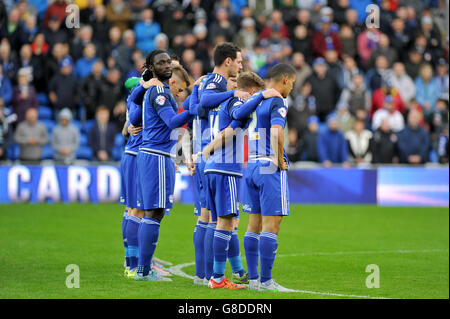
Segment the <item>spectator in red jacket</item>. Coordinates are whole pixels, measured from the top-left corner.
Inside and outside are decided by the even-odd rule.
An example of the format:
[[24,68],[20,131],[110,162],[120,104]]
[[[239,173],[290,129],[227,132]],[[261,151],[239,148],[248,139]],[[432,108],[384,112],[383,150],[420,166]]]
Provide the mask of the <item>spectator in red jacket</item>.
[[274,10],[271,15],[270,20],[267,24],[267,26],[261,31],[260,35],[260,39],[262,40],[271,37],[273,30],[275,26],[276,30],[280,30],[280,37],[286,39],[290,38],[289,37],[289,32],[287,27],[283,21],[283,17],[281,12],[278,10]]
[[404,114],[406,110],[406,106],[401,96],[397,90],[392,85],[390,81],[385,81],[380,89],[375,90],[372,96],[372,103],[370,113],[371,118],[375,112],[379,109],[383,109],[385,99],[388,95],[392,96],[394,109],[398,111],[402,114]]
[[327,16],[323,16],[320,21],[321,21],[321,26],[320,30],[316,31],[312,39],[312,45],[315,57],[324,57],[326,51],[331,50],[335,50],[341,57],[342,48],[341,41],[337,33],[331,31],[331,19]]
[[67,5],[65,1],[66,0],[55,0],[46,10],[43,23],[44,23],[45,28],[49,28],[48,23],[51,17],[57,17],[60,23],[65,19],[66,15],[66,9]]

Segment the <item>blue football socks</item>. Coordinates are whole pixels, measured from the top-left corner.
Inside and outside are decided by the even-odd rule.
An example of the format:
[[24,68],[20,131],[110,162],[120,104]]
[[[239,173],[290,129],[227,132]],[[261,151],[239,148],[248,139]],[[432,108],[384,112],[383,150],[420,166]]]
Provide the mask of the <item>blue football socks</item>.
[[237,228],[235,228],[231,235],[231,238],[229,244],[228,257],[232,270],[233,273],[238,273],[240,277],[241,276],[245,274],[245,271],[242,265],[242,259],[241,261],[239,242],[237,230]]
[[143,217],[141,223],[138,234],[139,252],[138,270],[137,272],[143,276],[147,276],[150,271],[152,258],[156,247],[159,235],[160,221],[152,218]]
[[272,269],[274,262],[278,245],[277,244],[277,236],[275,233],[267,232],[261,232],[260,236],[259,247],[260,258],[261,272],[261,283],[263,283],[271,279],[272,279]]
[[195,252],[195,267],[196,265],[195,275],[200,278],[205,278],[205,235],[207,228],[208,223],[203,222],[199,221],[195,228],[193,237]]
[[126,233],[128,246],[128,253],[130,264],[129,266],[131,270],[135,269],[137,267],[139,255],[138,242],[138,230],[141,223],[141,218],[134,216],[129,216],[126,229]]
[[221,282],[224,276],[229,245],[230,240],[232,232],[224,230],[215,230],[214,234],[213,245],[214,257],[213,274],[213,278],[217,283]]
[[259,244],[259,240],[260,236],[259,233],[246,232],[244,238],[244,246],[248,272],[250,280],[254,280],[259,278],[258,270]]

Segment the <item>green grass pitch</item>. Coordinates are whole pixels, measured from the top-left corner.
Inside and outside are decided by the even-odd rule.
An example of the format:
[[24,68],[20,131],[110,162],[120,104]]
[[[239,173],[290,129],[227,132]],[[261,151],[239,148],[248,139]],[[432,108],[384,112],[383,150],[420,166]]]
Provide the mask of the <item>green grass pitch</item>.
[[[291,205],[291,216],[283,219],[278,240],[279,245],[272,276],[282,285],[300,292],[286,293],[212,290],[206,287],[194,286],[192,280],[179,276],[173,276],[173,282],[137,282],[123,278],[123,250],[121,232],[122,206],[115,204],[75,204],[71,205],[54,204],[50,205],[0,205],[0,298],[174,298],[179,299],[200,298],[213,299],[248,298],[359,298],[370,297],[399,298],[449,298],[449,208],[421,208],[362,206],[317,206]],[[194,252],[192,238],[195,219],[192,206],[178,204],[162,222],[156,256],[161,259],[170,262],[174,265],[188,264],[180,270],[189,275],[194,275]],[[80,288],[66,288],[66,266],[70,264],[77,264],[80,270]],[[379,267],[380,288],[366,288],[366,279],[370,274],[365,270],[368,264],[375,264]],[[243,238],[247,222],[247,214],[241,214],[239,235],[244,266]],[[227,264],[227,275],[231,269]]]

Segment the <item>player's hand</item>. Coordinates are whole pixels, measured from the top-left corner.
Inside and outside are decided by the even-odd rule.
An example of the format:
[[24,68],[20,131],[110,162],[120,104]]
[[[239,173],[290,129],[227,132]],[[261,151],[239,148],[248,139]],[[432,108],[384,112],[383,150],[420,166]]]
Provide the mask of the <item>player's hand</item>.
[[156,78],[151,78],[153,79],[148,80],[150,81],[144,82],[143,87],[146,89],[148,89],[153,86],[163,86],[163,83]]
[[210,155],[211,151],[210,149],[207,145],[207,147],[205,147],[202,153],[202,154],[206,161],[210,156],[211,154]]
[[283,158],[280,165],[279,166],[280,169],[283,170],[288,170],[288,165],[287,161]]
[[189,160],[186,164],[190,174],[190,176],[194,176],[195,174],[195,163],[190,161]]
[[245,100],[249,98],[250,98],[251,95],[247,92],[243,91],[235,90],[234,97],[237,97],[243,100]]
[[266,99],[276,97],[283,98],[282,96],[277,90],[273,89],[267,89],[262,92],[262,94],[265,100]]
[[128,127],[128,133],[133,136],[137,136],[142,130],[142,127],[134,127],[131,123]]
[[193,84],[198,86],[200,83],[205,77],[205,76],[206,75],[202,76],[194,82],[195,83]]

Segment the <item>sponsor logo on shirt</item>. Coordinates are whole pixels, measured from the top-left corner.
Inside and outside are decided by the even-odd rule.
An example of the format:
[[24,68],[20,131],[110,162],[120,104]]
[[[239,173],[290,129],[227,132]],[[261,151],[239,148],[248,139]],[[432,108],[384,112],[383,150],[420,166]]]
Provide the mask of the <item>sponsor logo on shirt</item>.
[[157,97],[156,98],[155,100],[156,104],[161,105],[161,106],[165,104],[166,98],[167,97],[165,97],[161,95]]

